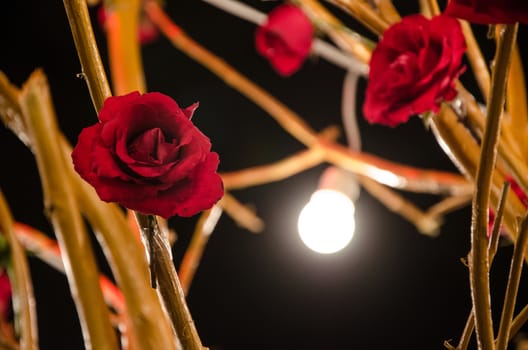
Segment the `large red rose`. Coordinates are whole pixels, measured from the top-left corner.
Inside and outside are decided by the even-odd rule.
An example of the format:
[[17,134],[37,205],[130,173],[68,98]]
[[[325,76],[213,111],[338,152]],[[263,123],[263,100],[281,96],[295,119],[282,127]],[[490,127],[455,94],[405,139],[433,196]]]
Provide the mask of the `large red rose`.
[[524,0],[450,0],[444,14],[464,19],[471,22],[485,24],[509,23],[520,22],[528,25],[528,1]]
[[289,76],[298,70],[301,66],[310,52],[311,47],[314,34],[314,28],[310,20],[301,9],[293,5],[285,4],[277,7],[269,13],[266,23],[261,26],[257,29],[255,38],[257,51],[266,58],[267,58],[274,69],[283,76]]
[[428,19],[421,15],[412,15],[404,18],[398,23],[388,28],[373,52],[370,63],[369,79],[366,92],[366,98],[363,108],[364,117],[371,123],[378,123],[394,127],[400,123],[407,122],[411,115],[422,113],[428,111],[438,111],[440,104],[443,100],[451,100],[456,96],[455,81],[464,69],[461,63],[466,47],[460,25],[456,19],[442,15]]
[[117,202],[128,208],[147,214],[154,214],[166,218],[176,215],[188,217],[209,208],[223,196],[223,185],[220,177],[216,172],[219,161],[218,155],[211,151],[211,144],[208,138],[195,127],[190,120],[197,104],[181,109],[173,99],[160,93],[149,93],[141,95],[135,92],[127,95],[107,98],[99,114],[99,123],[82,130],[72,156],[75,169],[82,177],[93,186],[102,200],[109,202]]

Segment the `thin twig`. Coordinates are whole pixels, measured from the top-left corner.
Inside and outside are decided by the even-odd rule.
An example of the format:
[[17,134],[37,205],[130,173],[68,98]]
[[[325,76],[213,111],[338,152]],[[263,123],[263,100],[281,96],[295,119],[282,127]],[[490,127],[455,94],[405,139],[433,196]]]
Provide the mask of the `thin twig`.
[[258,233],[262,232],[264,228],[264,224],[263,220],[256,215],[249,207],[244,205],[237,200],[230,194],[226,191],[223,196],[218,203],[227,214],[240,226],[248,230],[253,233]]
[[489,243],[488,251],[490,266],[498,250],[500,236],[501,234],[501,226],[505,208],[506,208],[507,198],[509,191],[510,187],[510,183],[507,181],[505,181],[503,187],[501,195],[495,215],[495,220],[493,224],[490,236]]
[[496,350],[506,350],[511,330],[512,319],[514,311],[522,269],[524,253],[528,239],[528,216],[523,219],[521,223],[520,229],[514,248],[505,296],[496,343]]
[[202,257],[204,250],[211,235],[222,212],[221,206],[215,205],[210,209],[202,213],[197,223],[190,243],[182,259],[178,273],[182,289],[185,295],[187,295]]
[[369,178],[360,176],[358,178],[363,186],[372,196],[376,198],[387,207],[387,208],[400,215],[415,225],[419,232],[425,235],[433,237],[437,236],[441,221],[438,217],[428,215],[409,201],[404,198],[394,191]]
[[513,320],[513,321],[510,328],[510,340],[520,331],[522,327],[528,320],[528,305],[526,305]]
[[506,83],[509,64],[509,60],[517,32],[518,25],[506,25],[498,43],[492,77],[491,93],[487,113],[486,126],[481,147],[481,154],[476,177],[476,191],[473,203],[471,235],[470,274],[471,294],[474,307],[475,323],[478,344],[480,348],[491,350],[495,349],[491,311],[489,276],[489,263],[487,249],[488,245],[487,230],[489,199],[492,181],[492,172],[496,157],[496,150],[500,127],[500,122],[504,104]]
[[[261,165],[231,172],[220,173],[226,190],[240,189],[248,187],[282,180],[320,164],[325,160],[323,152],[317,146],[300,152],[271,164],[265,165]],[[328,127],[320,133],[320,137],[331,140],[335,140],[339,134],[338,128],[334,127]]]
[[472,194],[466,194],[468,195],[453,196],[443,199],[437,203],[428,208],[425,214],[435,217],[440,217],[459,209],[471,203],[472,198]]

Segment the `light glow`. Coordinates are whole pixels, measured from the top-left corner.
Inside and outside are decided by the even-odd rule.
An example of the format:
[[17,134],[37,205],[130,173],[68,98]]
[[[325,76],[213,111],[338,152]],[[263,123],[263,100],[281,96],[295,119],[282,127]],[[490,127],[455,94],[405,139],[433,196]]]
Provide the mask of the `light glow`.
[[355,223],[354,216],[355,208],[351,199],[346,195],[339,191],[327,189],[320,189],[313,193],[310,200],[301,211],[298,221],[298,229],[302,242],[311,249],[319,253],[327,254],[334,253],[342,249],[348,245],[354,235]]

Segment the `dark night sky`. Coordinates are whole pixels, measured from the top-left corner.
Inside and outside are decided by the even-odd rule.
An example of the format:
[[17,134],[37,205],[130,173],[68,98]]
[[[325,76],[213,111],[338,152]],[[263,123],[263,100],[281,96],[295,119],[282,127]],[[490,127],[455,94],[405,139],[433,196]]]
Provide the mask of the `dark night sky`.
[[[444,339],[458,339],[470,307],[467,271],[459,259],[467,253],[469,246],[469,208],[447,215],[441,235],[435,239],[419,235],[411,224],[390,211],[363,191],[356,205],[356,235],[351,244],[340,253],[327,256],[314,253],[304,247],[297,235],[296,220],[298,213],[315,187],[324,165],[283,181],[233,192],[238,199],[255,207],[268,226],[261,235],[253,235],[237,227],[228,216],[223,216],[207,247],[188,299],[190,308],[204,344],[214,349],[440,349]],[[283,131],[268,115],[176,49],[164,38],[143,47],[145,69],[149,90],[172,95],[182,106],[200,100],[200,107],[192,120],[210,137],[221,159],[220,171],[229,171],[278,160],[302,149],[302,145]],[[7,2],[0,12],[0,68],[19,86],[35,67],[42,67],[48,76],[61,128],[73,144],[82,128],[97,121],[84,82],[76,77],[80,69],[61,1],[29,1]],[[186,32],[267,89],[306,119],[316,130],[340,122],[340,100],[343,71],[320,59],[309,60],[300,72],[288,79],[278,77],[253,48],[254,26],[197,0],[167,1],[167,11]],[[41,349],[82,349],[82,340],[65,278],[35,259],[31,259],[40,323]],[[52,234],[43,214],[40,186],[33,156],[8,130],[0,127],[1,157],[0,185],[10,203],[16,219]],[[369,125],[360,119],[364,151],[397,161],[422,167],[456,171],[431,135],[415,117],[407,124],[394,129]],[[172,218],[169,223],[180,235],[174,250],[175,261],[178,265],[196,219]],[[499,255],[493,279],[495,300],[500,300],[511,248],[504,248]],[[405,194],[424,207],[433,203],[436,197]],[[272,8],[275,2],[245,1],[265,10]],[[96,27],[102,55],[106,63],[105,42],[100,29]],[[347,19],[350,26],[357,27],[354,21]]]

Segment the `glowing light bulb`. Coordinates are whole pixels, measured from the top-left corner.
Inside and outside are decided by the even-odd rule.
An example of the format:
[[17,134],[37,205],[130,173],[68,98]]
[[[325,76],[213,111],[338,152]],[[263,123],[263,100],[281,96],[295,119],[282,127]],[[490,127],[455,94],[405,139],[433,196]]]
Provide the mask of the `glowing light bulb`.
[[313,193],[310,200],[301,211],[298,221],[298,230],[302,241],[311,249],[317,252],[325,254],[334,253],[346,247],[351,240],[354,234],[355,225],[354,214],[355,208],[351,199],[346,195],[339,191],[328,189],[320,189]]

